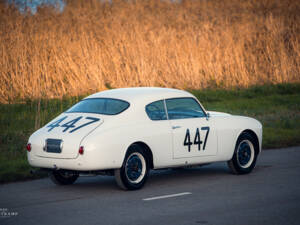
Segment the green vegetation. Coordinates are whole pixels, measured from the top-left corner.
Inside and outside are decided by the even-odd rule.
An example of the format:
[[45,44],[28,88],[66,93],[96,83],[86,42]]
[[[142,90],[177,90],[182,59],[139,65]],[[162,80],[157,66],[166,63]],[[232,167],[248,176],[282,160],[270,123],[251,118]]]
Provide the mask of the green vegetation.
[[201,102],[206,109],[212,111],[222,111],[237,115],[243,115],[253,117],[262,122],[263,126],[263,149],[285,147],[299,145],[300,143],[300,84],[280,84],[278,85],[257,86],[246,89],[222,90],[208,90],[202,91],[196,90],[192,92]]
[[[300,145],[300,84],[280,84],[278,85],[272,85],[252,87],[248,89],[216,90],[192,90],[191,92],[196,95],[207,110],[228,112],[233,114],[249,116],[256,118],[262,122],[264,130],[263,135],[263,149]],[[70,97],[59,100],[56,99],[28,101],[16,104],[0,104],[0,183],[35,178],[45,175],[30,175],[30,167],[27,162],[25,146],[29,137],[32,132],[43,125],[83,97]]]
[[46,175],[44,174],[31,174],[29,170],[33,169],[27,164],[26,148],[25,148],[29,137],[34,131],[45,124],[79,100],[82,97],[65,98],[61,100],[54,99],[50,100],[39,100],[31,101],[29,100],[23,103],[13,104],[0,104],[0,179],[0,183],[41,177]]

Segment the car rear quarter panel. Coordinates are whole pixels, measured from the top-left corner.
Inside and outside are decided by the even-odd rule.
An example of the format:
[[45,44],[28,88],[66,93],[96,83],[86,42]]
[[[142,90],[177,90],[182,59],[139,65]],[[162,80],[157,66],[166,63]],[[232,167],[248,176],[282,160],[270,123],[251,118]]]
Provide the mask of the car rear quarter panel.
[[93,134],[85,138],[82,143],[86,150],[85,154],[87,158],[86,161],[93,165],[93,167],[98,169],[115,168],[121,168],[127,149],[134,143],[139,142],[143,142],[151,149],[153,156],[153,161],[154,167],[158,167],[172,165],[172,137],[170,131],[169,121],[159,121],[155,122],[151,121],[136,121],[136,122],[116,127],[105,128],[104,126],[93,132]]

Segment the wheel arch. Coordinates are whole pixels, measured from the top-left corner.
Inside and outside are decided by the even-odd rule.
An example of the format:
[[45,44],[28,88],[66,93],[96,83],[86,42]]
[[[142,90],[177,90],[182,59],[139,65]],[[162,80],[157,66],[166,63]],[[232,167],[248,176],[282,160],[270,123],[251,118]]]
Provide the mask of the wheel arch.
[[255,151],[257,151],[257,155],[260,151],[260,145],[258,136],[253,130],[249,129],[244,129],[246,130],[242,130],[239,134],[236,139],[236,144],[238,140],[238,139],[242,134],[246,133],[252,136],[255,142],[254,145],[255,143]]
[[125,156],[129,150],[130,150],[131,146],[136,145],[140,146],[146,154],[147,156],[148,161],[149,159],[149,165],[150,169],[153,169],[154,168],[153,159],[153,154],[149,146],[145,143],[141,141],[136,141],[138,142],[135,142],[131,144],[130,145],[127,149]]

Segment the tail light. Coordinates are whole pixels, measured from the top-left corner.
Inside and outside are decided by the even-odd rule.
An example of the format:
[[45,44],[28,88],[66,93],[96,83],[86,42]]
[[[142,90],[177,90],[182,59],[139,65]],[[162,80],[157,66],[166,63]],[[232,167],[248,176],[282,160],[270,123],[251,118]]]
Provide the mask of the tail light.
[[27,151],[30,152],[31,150],[31,144],[29,142],[26,146]]
[[84,153],[84,147],[82,146],[80,146],[79,151],[78,151],[80,155],[83,155]]

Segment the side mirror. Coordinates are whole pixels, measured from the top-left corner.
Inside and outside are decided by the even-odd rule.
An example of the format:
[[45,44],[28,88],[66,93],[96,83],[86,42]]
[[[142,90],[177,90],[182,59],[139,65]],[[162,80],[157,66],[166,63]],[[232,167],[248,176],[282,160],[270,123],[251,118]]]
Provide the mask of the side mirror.
[[206,115],[206,120],[208,121],[211,116],[209,112],[207,112]]

